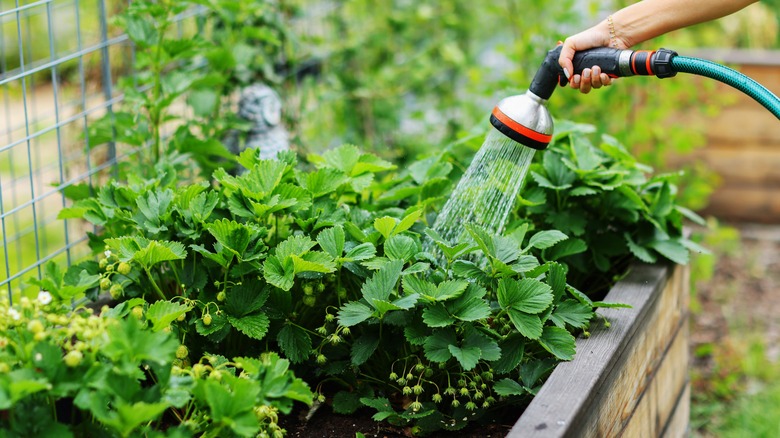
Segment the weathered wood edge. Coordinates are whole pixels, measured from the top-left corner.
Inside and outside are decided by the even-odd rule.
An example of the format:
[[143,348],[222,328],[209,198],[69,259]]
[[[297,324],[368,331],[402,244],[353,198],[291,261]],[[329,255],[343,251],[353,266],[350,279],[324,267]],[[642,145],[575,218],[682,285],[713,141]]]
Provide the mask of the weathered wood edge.
[[[559,364],[507,436],[511,438],[528,437],[562,437],[574,430],[590,406],[589,401],[612,371],[625,360],[624,355],[627,346],[648,317],[650,311],[658,300],[674,268],[668,265],[636,263],[631,268],[627,276],[611,289],[604,301],[631,304],[632,309],[602,309],[598,312],[608,319],[612,326],[608,329],[594,324],[591,337],[577,340],[577,353],[573,361]],[[599,354],[592,353],[599,350]]]

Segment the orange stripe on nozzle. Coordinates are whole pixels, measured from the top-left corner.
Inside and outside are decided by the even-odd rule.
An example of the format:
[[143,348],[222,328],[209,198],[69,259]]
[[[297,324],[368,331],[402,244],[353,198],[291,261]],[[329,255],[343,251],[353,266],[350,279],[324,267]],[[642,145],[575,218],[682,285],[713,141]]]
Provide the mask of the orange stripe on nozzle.
[[548,144],[552,139],[552,135],[543,134],[526,127],[514,121],[505,114],[496,106],[491,114],[510,129],[528,138],[538,142]]

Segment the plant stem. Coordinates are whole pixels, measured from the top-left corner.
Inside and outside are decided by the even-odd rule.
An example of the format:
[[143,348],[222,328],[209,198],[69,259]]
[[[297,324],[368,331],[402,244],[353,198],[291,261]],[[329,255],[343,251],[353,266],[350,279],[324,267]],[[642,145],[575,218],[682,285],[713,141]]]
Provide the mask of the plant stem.
[[165,295],[159,287],[155,281],[149,269],[145,267],[144,266],[144,271],[145,271],[155,291],[160,299],[165,300],[167,299]]

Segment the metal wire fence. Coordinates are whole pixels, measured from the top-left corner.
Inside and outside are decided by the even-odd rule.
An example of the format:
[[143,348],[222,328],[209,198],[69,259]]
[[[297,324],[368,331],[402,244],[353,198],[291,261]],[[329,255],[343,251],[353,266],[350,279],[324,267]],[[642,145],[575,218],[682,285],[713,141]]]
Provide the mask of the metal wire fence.
[[[26,278],[41,277],[48,262],[69,263],[89,255],[86,233],[92,230],[81,222],[57,219],[58,211],[69,205],[68,192],[88,190],[108,178],[121,160],[130,159],[135,153],[112,142],[89,148],[89,122],[112,111],[123,98],[116,85],[120,76],[133,74],[134,51],[126,35],[113,23],[113,19],[127,4],[127,0],[40,0],[36,1],[0,0],[0,226],[3,247],[0,253],[0,288],[6,288],[9,296],[24,288]],[[193,20],[198,10],[178,16],[180,35],[187,20]]]

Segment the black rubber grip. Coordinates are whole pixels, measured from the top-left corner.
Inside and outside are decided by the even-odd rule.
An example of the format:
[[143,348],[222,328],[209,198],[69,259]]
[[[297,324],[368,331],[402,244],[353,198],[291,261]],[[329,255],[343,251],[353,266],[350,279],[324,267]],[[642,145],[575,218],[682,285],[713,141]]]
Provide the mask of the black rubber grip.
[[602,72],[615,77],[620,76],[619,61],[620,54],[624,50],[609,48],[595,48],[576,52],[573,58],[574,73],[571,74],[581,74],[584,69],[599,66]]

